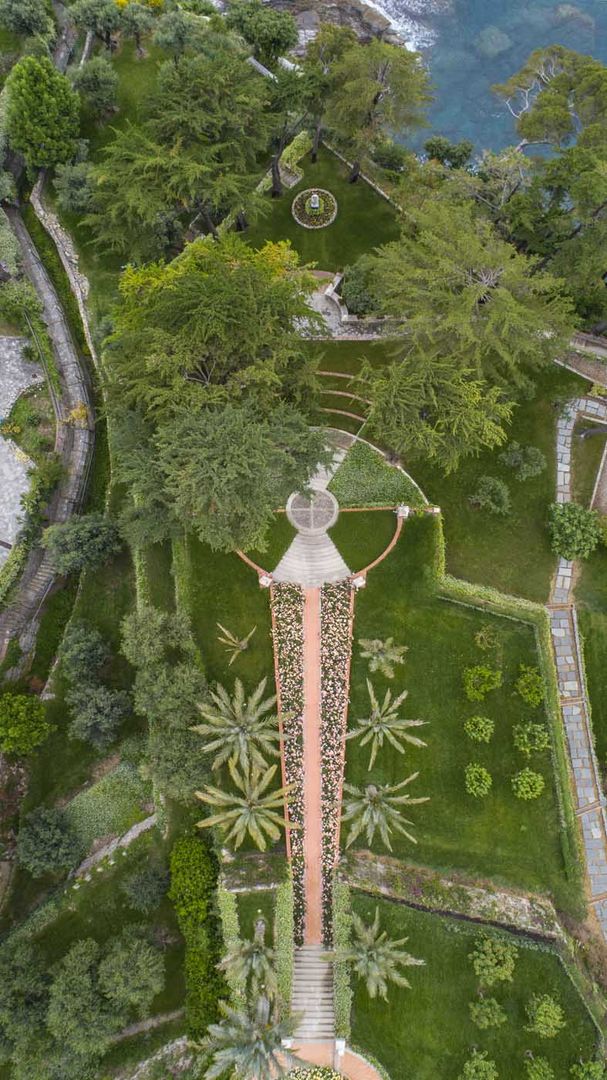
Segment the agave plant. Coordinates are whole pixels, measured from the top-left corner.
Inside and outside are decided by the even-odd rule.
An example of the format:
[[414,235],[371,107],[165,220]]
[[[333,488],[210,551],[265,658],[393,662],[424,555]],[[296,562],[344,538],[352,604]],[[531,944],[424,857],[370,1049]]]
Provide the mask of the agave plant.
[[225,687],[219,684],[209,695],[209,702],[197,705],[204,721],[192,728],[206,739],[204,749],[206,753],[216,753],[211,766],[215,771],[230,761],[238,764],[241,769],[247,770],[251,764],[262,770],[266,767],[266,755],[277,757],[279,752],[280,735],[275,711],[276,695],[263,700],[267,679],[263,679],[247,699],[241,679],[236,678],[232,697]]
[[247,988],[253,998],[263,992],[267,997],[272,999],[276,996],[278,988],[274,965],[275,961],[275,953],[265,942],[266,922],[261,917],[256,923],[253,939],[240,941],[237,945],[218,965],[219,969],[233,977],[234,981]]
[[425,722],[420,720],[407,720],[399,716],[399,709],[409,693],[405,690],[393,700],[391,691],[387,690],[382,703],[378,702],[371,680],[366,681],[371,707],[371,716],[355,720],[356,728],[347,734],[347,739],[360,738],[361,747],[371,743],[371,752],[368,769],[372,769],[379,751],[383,746],[385,740],[401,754],[405,751],[403,741],[418,747],[423,747],[427,745],[424,741],[410,734],[410,729],[423,726]]
[[239,848],[248,833],[260,850],[266,850],[267,840],[275,841],[279,839],[284,822],[284,800],[290,789],[286,787],[268,791],[277,769],[277,764],[262,771],[254,765],[247,771],[239,772],[234,762],[230,760],[228,767],[236,792],[227,791],[208,785],[203,792],[195,792],[197,798],[219,812],[197,823],[202,828],[217,826],[224,830],[226,843],[234,842],[234,847]]
[[337,953],[337,959],[347,962],[358,977],[364,980],[370,997],[378,997],[387,998],[388,983],[392,982],[401,987],[410,988],[410,984],[400,969],[411,966],[423,966],[425,961],[413,957],[403,947],[408,939],[390,939],[385,931],[381,931],[380,926],[379,911],[376,907],[373,923],[367,926],[356,913],[352,917],[353,939],[349,946]]
[[394,675],[394,665],[405,663],[405,655],[409,647],[394,645],[394,638],[390,637],[384,640],[376,639],[358,639],[361,647],[361,657],[369,660],[368,668],[371,673],[379,671],[387,678],[392,679]]
[[224,1018],[218,1023],[209,1025],[207,1034],[201,1045],[202,1052],[214,1059],[204,1075],[208,1080],[215,1080],[219,1077],[235,1075],[240,1080],[277,1080],[301,1061],[281,1043],[292,1033],[292,1023],[289,1019],[278,1022],[271,1020],[268,997],[261,996],[255,1006],[247,1010],[239,1010],[231,1007],[224,1002],[218,1003]]
[[355,786],[344,784],[345,799],[342,821],[350,824],[346,846],[350,847],[363,832],[367,842],[371,847],[376,832],[378,832],[385,846],[391,851],[390,835],[394,831],[399,832],[412,842],[417,843],[416,838],[404,827],[414,823],[402,817],[401,807],[405,805],[414,805],[428,802],[428,797],[412,798],[408,793],[400,794],[407,785],[418,777],[419,773],[415,772],[397,785],[378,785],[370,784],[361,789]]
[[254,626],[252,630],[244,638],[240,639],[234,634],[223,626],[220,622],[216,622],[221,632],[216,638],[226,649],[231,654],[228,665],[230,667],[237,657],[248,648],[250,640],[256,631],[257,626]]

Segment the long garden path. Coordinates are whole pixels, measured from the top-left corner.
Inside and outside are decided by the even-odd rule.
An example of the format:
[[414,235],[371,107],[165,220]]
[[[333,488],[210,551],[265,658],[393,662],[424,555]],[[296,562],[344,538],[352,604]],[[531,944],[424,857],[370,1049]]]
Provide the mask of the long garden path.
[[[574,563],[560,558],[548,606],[558,681],[561,711],[568,744],[575,791],[586,859],[590,903],[599,922],[603,935],[607,940],[607,826],[606,801],[603,793],[595,751],[573,591],[574,577]],[[566,503],[572,499],[572,452],[574,427],[579,416],[607,424],[607,404],[599,398],[576,398],[557,422],[557,502]],[[604,454],[601,469],[604,473],[606,459]]]

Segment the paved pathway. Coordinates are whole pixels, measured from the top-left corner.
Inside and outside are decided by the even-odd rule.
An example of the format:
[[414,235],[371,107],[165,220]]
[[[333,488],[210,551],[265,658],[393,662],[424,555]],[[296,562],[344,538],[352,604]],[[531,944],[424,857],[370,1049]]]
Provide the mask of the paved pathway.
[[321,862],[322,840],[321,799],[321,755],[320,732],[321,689],[320,628],[320,588],[305,590],[304,613],[304,693],[303,738],[305,786],[304,791],[304,872],[305,906],[304,941],[306,945],[320,945],[322,941],[322,871]]
[[[591,903],[599,921],[603,934],[607,939],[607,819],[605,811],[606,800],[603,794],[595,751],[582,660],[582,653],[573,598],[574,565],[570,560],[560,559],[548,604],[559,688],[561,710],[567,738],[586,858]],[[579,416],[607,423],[607,403],[596,398],[581,398],[573,401],[557,425],[557,501],[564,504],[572,498],[572,446],[575,423]]]
[[312,498],[307,501],[300,495],[291,496],[287,505],[287,514],[292,524],[299,531],[272,574],[275,582],[299,584],[306,589],[320,588],[324,583],[335,583],[350,577],[350,570],[327,532],[337,519],[338,507],[336,499],[326,491],[327,487],[345,456],[346,450],[336,448],[331,464],[319,468],[311,480]]
[[[21,514],[21,499],[29,487],[28,472],[32,465],[31,461],[22,454],[12,440],[0,436],[0,567],[6,559],[19,531]],[[27,361],[24,355],[27,339],[20,337],[1,337],[0,342],[0,420],[6,419],[19,396],[30,386],[42,382],[44,377],[40,367]]]

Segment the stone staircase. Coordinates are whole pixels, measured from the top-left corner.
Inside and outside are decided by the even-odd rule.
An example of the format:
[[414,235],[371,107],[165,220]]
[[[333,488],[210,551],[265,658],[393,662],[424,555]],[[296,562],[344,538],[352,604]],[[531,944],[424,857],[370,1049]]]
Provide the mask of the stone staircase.
[[297,1024],[294,1035],[296,1041],[326,1041],[335,1039],[335,1023],[333,993],[333,965],[326,959],[327,951],[320,945],[305,945],[296,949],[295,954],[292,999],[292,1012]]
[[300,533],[296,535],[289,548],[272,574],[274,581],[281,583],[296,583],[305,588],[317,588],[326,583],[333,583],[347,579],[351,572],[333,542],[326,533],[318,535],[305,535]]

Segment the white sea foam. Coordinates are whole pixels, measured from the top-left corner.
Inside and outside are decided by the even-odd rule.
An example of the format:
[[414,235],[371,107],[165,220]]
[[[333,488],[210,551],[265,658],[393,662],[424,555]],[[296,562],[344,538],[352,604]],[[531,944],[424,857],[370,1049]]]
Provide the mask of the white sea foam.
[[424,20],[429,17],[443,14],[452,7],[452,0],[393,0],[365,0],[369,7],[373,7],[390,20],[393,27],[405,41],[409,49],[417,50],[430,48],[435,42],[438,32]]

